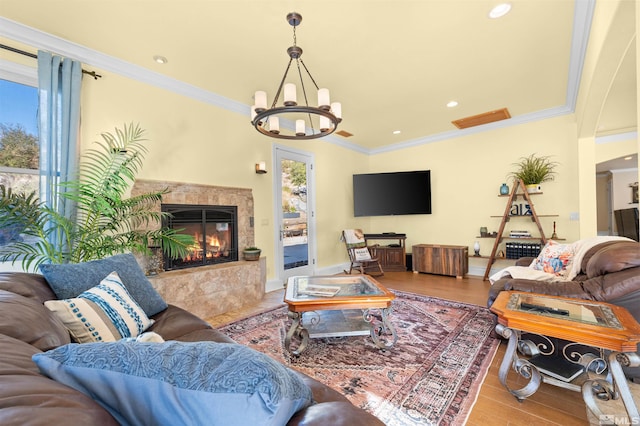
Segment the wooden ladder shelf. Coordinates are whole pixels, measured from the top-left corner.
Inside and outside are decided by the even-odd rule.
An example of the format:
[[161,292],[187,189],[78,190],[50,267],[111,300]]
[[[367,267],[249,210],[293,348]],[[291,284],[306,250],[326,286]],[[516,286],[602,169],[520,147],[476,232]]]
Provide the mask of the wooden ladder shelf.
[[[499,246],[503,239],[503,235],[506,223],[510,221],[511,216],[510,212],[513,203],[520,194],[527,201],[531,212],[531,220],[535,222],[539,231],[540,239],[543,245],[547,243],[545,235],[536,212],[532,201],[524,183],[521,179],[516,180],[507,202],[504,213],[499,228],[486,269],[483,280],[487,280],[490,274],[491,268],[496,259],[496,255]],[[520,189],[521,193],[517,193]]]

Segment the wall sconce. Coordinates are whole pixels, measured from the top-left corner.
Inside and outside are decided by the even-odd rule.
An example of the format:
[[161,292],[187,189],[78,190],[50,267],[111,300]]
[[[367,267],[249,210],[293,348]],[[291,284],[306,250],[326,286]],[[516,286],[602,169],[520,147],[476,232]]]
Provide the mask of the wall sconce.
[[266,167],[266,163],[264,162],[260,162],[255,164],[255,170],[257,174],[266,174],[267,172]]

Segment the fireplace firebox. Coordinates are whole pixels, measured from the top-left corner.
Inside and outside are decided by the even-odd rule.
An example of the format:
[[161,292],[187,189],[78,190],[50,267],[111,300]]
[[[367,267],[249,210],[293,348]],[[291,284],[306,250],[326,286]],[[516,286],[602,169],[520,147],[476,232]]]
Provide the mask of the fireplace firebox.
[[170,270],[181,269],[230,262],[238,260],[237,206],[188,205],[172,204],[162,204],[161,210],[171,214],[164,221],[163,225],[176,230],[183,234],[192,235],[196,242],[189,250],[189,254],[182,258],[174,259],[164,256],[164,270]]

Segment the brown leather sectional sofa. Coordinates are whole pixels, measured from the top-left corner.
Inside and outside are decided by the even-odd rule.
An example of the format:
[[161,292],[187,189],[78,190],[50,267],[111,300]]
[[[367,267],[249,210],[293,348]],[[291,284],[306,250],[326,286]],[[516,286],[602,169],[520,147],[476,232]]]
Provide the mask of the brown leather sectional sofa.
[[[583,257],[579,273],[570,281],[552,282],[510,278],[508,277],[497,280],[490,288],[487,305],[491,306],[500,292],[506,290],[521,291],[612,303],[624,307],[640,322],[640,243],[631,241],[605,241],[590,248]],[[525,266],[531,264],[532,258],[523,258],[518,261],[518,265]]]
[[[75,390],[41,375],[31,355],[69,343],[70,339],[68,332],[43,305],[45,300],[57,299],[42,275],[13,272],[0,274],[0,425],[47,425],[68,424],[108,426],[118,424],[114,418],[94,400]],[[352,405],[343,395],[323,384],[298,372],[312,390],[314,401],[312,405],[297,412],[287,424],[292,425],[329,425],[370,426],[383,424],[376,417]],[[158,332],[165,340],[233,342],[230,338],[214,329],[207,323],[188,312],[170,304],[167,309],[152,317],[156,323],[148,330]]]

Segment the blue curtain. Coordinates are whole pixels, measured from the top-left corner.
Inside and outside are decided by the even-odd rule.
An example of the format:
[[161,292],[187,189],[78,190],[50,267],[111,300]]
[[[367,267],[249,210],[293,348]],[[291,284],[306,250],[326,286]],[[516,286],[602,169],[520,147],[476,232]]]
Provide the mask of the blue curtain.
[[[79,158],[79,146],[80,94],[82,75],[82,63],[53,55],[48,52],[38,51],[39,118],[40,156],[40,200],[64,216],[71,218],[75,216],[75,204],[59,196],[64,190],[60,183],[76,178]],[[57,233],[53,231],[51,238],[53,244],[59,245]]]

